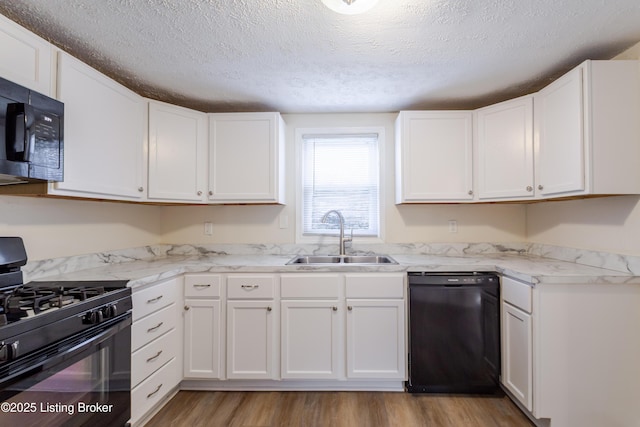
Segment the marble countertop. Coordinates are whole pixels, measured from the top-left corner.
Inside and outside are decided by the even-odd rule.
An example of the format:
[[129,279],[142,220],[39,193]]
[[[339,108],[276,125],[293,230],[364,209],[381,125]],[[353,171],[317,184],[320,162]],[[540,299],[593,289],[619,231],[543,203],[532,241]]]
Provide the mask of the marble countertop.
[[397,254],[389,253],[399,263],[395,265],[347,265],[286,265],[293,255],[255,254],[232,255],[224,254],[190,255],[175,255],[155,257],[148,259],[106,264],[102,266],[39,278],[36,280],[107,280],[111,279],[130,280],[130,287],[137,287],[185,273],[261,273],[324,272],[330,271],[353,272],[459,271],[493,271],[534,284],[574,284],[595,283],[622,284],[627,283],[640,284],[640,277],[633,274],[531,255],[505,254],[475,254],[458,256]]

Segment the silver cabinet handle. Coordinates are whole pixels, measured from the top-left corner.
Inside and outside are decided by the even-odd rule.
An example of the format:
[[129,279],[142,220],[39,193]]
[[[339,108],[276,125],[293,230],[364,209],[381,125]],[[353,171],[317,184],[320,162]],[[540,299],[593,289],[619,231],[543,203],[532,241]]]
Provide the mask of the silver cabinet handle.
[[351,306],[349,306],[347,307],[348,311],[352,311],[353,309],[353,307]]
[[159,324],[155,326],[148,329],[147,330],[148,333],[152,332],[156,330],[162,326],[163,324],[163,322],[160,322]]
[[138,192],[143,192],[144,190],[144,188],[143,187],[139,187],[138,190]]
[[185,305],[184,308],[185,312],[186,311],[190,310],[190,306]]
[[529,192],[533,191],[533,187],[531,186],[527,186],[526,189],[527,192]]
[[208,194],[209,196],[213,196],[213,192],[211,191],[209,191]]
[[193,287],[198,288],[207,288],[211,287],[211,284],[194,284]]
[[259,286],[258,284],[246,285],[243,284],[242,286],[241,284],[241,288],[246,289],[255,289],[259,288]]
[[161,355],[163,351],[161,350],[157,352],[157,354],[147,359],[146,360],[147,364],[148,363],[155,360],[156,359]]
[[272,311],[272,307],[270,306],[269,306],[266,308],[268,312],[271,312]]
[[160,296],[147,300],[147,303],[154,303],[162,299],[163,297],[163,295],[160,295]]
[[202,191],[198,191],[197,194],[199,196],[203,195],[202,194]]
[[468,195],[471,195],[469,196],[473,195],[473,190],[469,190],[468,193]]
[[538,185],[538,190],[543,190],[544,186],[543,188],[543,185]]
[[337,306],[333,306],[332,309],[333,311],[337,311],[338,309],[338,307]]
[[147,398],[150,398],[158,392],[160,392],[159,391],[163,385],[162,382],[155,390],[147,395]]

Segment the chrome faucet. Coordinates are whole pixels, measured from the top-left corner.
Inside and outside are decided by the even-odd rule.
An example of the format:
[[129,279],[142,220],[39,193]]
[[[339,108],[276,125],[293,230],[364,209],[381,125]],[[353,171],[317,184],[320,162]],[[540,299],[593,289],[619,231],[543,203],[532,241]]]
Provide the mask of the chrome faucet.
[[343,215],[339,211],[335,210],[330,210],[324,214],[321,220],[322,223],[326,223],[329,215],[333,213],[338,216],[340,225],[339,245],[340,249],[340,256],[346,255],[345,244],[347,242],[351,242],[353,235],[353,229],[351,232],[351,237],[344,238],[344,223],[345,223]]

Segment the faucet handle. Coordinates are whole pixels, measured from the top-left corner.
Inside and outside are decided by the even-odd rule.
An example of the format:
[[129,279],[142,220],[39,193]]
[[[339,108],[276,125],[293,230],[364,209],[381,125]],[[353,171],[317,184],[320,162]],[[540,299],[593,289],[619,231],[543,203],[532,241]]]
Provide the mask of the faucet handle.
[[352,242],[353,240],[353,229],[351,229],[350,234],[350,236],[348,237],[344,237],[343,240],[345,243],[348,242]]

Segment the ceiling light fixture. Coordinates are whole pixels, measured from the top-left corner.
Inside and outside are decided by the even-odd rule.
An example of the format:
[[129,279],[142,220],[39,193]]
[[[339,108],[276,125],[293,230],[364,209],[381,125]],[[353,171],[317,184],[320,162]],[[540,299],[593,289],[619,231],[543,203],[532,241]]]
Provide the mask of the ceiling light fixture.
[[330,9],[338,13],[352,15],[363,13],[369,10],[374,7],[378,0],[322,0],[323,3]]

